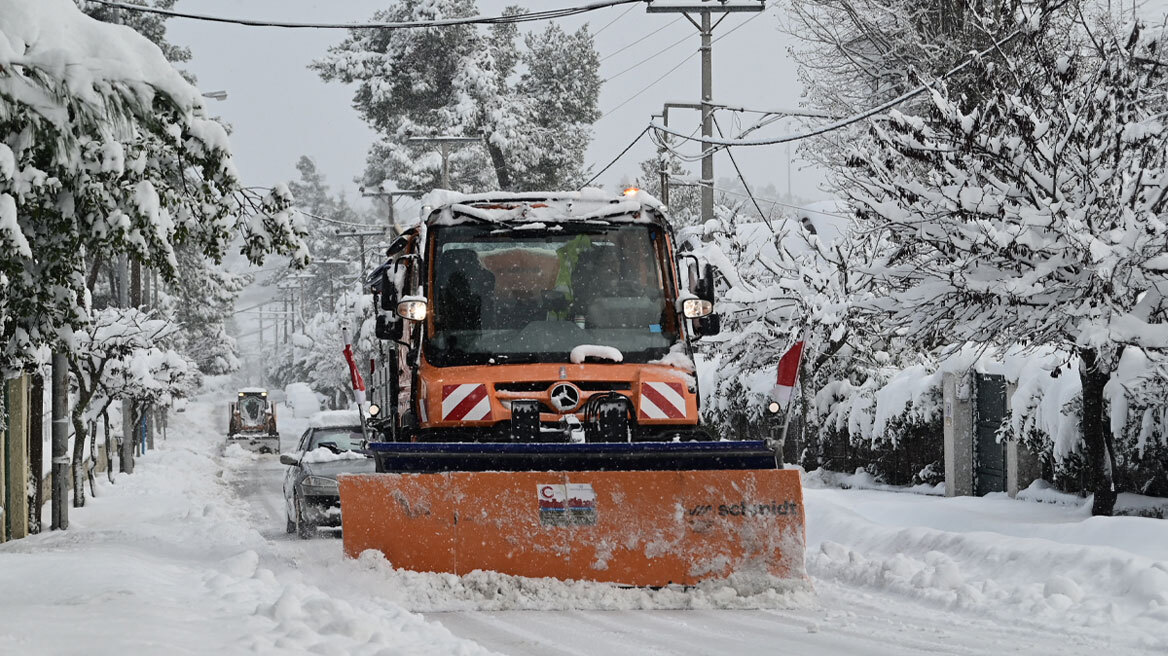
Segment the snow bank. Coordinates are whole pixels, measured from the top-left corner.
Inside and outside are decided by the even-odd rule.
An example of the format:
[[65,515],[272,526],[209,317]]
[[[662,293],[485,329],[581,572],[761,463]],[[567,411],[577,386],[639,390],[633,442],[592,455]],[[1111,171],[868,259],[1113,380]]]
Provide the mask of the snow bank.
[[519,577],[478,570],[462,576],[416,572],[394,568],[379,551],[367,550],[356,561],[367,577],[395,603],[419,612],[443,612],[465,610],[499,611],[505,610],[623,610],[682,609],[787,609],[814,605],[814,596],[809,582],[784,580],[761,576],[741,576],[722,581],[707,581],[689,588],[669,587],[658,589],[618,587],[614,585],[581,581]]
[[297,382],[286,386],[285,391],[286,403],[293,411],[293,415],[297,417],[310,417],[320,411],[320,401],[317,395],[307,383]]
[[812,488],[833,488],[877,490],[891,492],[897,492],[935,496],[945,496],[945,486],[943,482],[936,485],[921,484],[910,486],[895,486],[881,483],[870,473],[862,469],[858,469],[852,474],[831,471],[820,468],[803,475],[804,486]]
[[1161,653],[1168,648],[1168,522],[1131,517],[1090,517],[1088,508],[1017,502],[1004,497],[944,499],[873,491],[808,489],[805,495],[808,523],[808,570],[813,578],[909,597],[932,606],[980,616],[995,617],[1007,623],[1060,628],[1072,644],[1096,642],[1101,632],[1108,637],[1107,653]]

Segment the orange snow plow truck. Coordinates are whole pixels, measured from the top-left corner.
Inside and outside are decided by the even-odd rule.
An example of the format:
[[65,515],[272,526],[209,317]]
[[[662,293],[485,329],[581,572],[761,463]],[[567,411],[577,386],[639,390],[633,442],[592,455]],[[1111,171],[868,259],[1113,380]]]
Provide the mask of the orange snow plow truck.
[[369,549],[380,550],[396,568],[459,574],[485,569],[519,576],[601,581],[634,586],[689,585],[746,573],[804,580],[804,516],[799,472],[783,468],[770,442],[716,439],[699,426],[699,398],[690,342],[718,332],[710,267],[690,255],[678,258],[672,229],[658,200],[635,189],[617,197],[588,189],[582,192],[465,195],[434,191],[425,202],[422,221],[396,239],[368,283],[376,296],[381,353],[374,366],[371,407],[376,473],[340,477],[344,550],[352,558]]

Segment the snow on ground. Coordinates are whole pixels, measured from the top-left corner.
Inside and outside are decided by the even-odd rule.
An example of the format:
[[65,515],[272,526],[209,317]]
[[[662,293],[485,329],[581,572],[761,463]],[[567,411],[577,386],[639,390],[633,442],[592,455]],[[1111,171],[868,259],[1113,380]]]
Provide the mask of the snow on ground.
[[234,471],[254,466],[262,458],[238,448],[221,457],[221,403],[190,403],[188,411],[173,416],[168,441],[139,461],[136,473],[100,486],[86,508],[70,510],[70,528],[0,545],[0,642],[0,653],[53,654],[243,654],[247,653],[402,654],[477,654],[490,652],[397,605],[370,598],[342,599],[319,588],[320,569],[273,557],[273,539],[253,526],[250,504],[240,499],[231,481]]
[[[1080,505],[1027,502],[1000,497],[950,499],[866,489],[807,488],[808,569],[815,592],[709,586],[698,590],[644,590],[479,573],[463,577],[397,571],[376,554],[346,560],[335,537],[301,541],[286,535],[281,483],[285,469],[275,459],[234,448],[222,453],[222,401],[228,392],[206,396],[173,417],[168,441],[139,461],[137,473],[101,485],[86,509],[71,509],[71,529],[0,545],[0,590],[20,592],[0,599],[0,653],[67,654],[179,653],[474,654],[726,654],[783,652],[805,654],[1159,654],[1168,652],[1168,522],[1135,517],[1090,518]],[[306,423],[280,416],[284,445],[295,439]]]

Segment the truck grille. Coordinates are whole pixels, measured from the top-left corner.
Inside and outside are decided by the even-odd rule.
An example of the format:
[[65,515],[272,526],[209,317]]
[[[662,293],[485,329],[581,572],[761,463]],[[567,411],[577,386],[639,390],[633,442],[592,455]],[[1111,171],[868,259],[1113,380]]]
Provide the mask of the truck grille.
[[[518,382],[494,383],[495,390],[503,392],[518,392],[522,393],[543,392],[561,381],[557,380],[550,381]],[[624,381],[566,381],[575,384],[580,390],[589,392],[602,391],[631,390],[631,383]]]

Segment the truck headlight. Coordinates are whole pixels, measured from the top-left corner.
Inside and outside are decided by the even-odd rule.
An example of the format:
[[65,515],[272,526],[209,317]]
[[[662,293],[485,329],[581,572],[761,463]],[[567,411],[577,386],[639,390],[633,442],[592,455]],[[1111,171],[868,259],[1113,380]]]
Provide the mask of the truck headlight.
[[367,412],[370,417],[376,417],[380,412],[380,407],[375,402],[369,405]]

